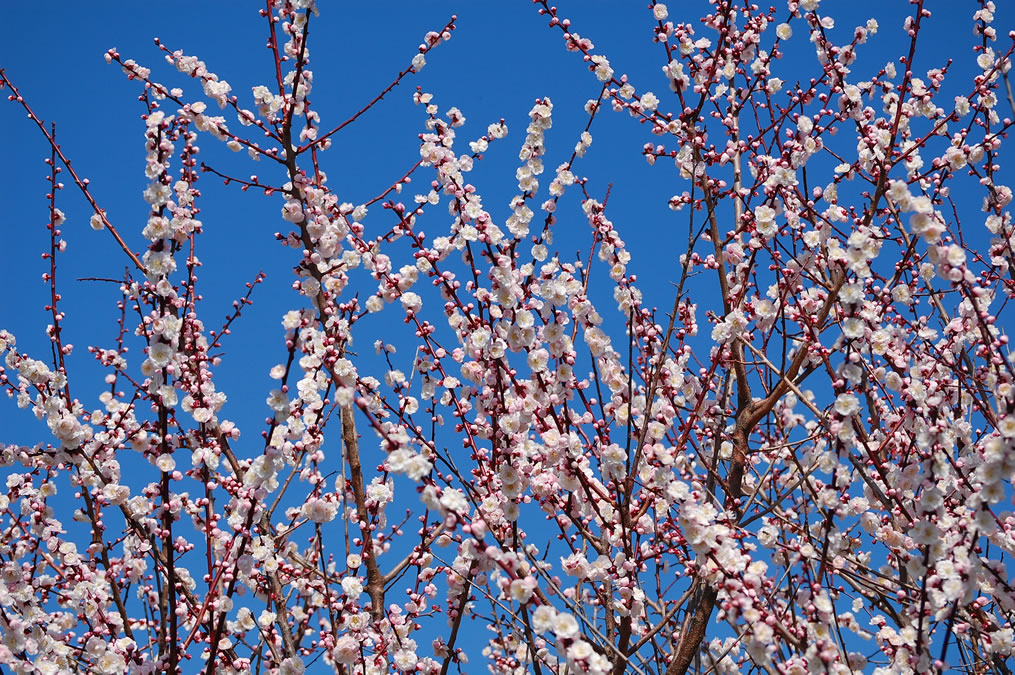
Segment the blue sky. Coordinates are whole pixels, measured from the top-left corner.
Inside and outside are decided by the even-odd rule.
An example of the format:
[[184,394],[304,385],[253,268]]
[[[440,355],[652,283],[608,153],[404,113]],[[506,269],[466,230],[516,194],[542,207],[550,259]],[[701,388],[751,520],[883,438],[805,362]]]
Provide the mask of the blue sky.
[[[348,118],[407,66],[425,32],[443,26],[457,11],[460,25],[453,40],[432,52],[421,76],[411,77],[339,139],[325,166],[343,201],[358,203],[378,194],[418,159],[417,134],[422,131],[423,111],[410,102],[416,85],[434,93],[443,110],[457,104],[474,124],[465,128],[469,138],[483,134],[487,125],[504,117],[515,132],[476,171],[487,176],[487,203],[505,205],[514,193],[513,168],[529,108],[538,96],[552,95],[559,114],[549,146],[566,160],[584,122],[579,107],[600,88],[575,55],[564,52],[561,38],[525,3],[495,11],[482,3],[457,7],[452,3],[401,3],[397,11],[380,16],[360,9],[329,8],[313,23],[311,44],[315,81],[314,104],[327,124]],[[45,27],[45,35],[4,23],[2,63],[39,115],[56,122],[58,138],[82,175],[91,178],[95,195],[130,242],[140,248],[145,206],[139,195],[144,186],[142,107],[135,101],[139,88],[101,58],[114,45],[122,55],[153,68],[153,76],[174,87],[189,84],[164,61],[150,39],[157,35],[166,46],[199,56],[242,97],[249,98],[250,86],[270,82],[272,71],[263,22],[255,11],[238,11],[230,3],[211,3],[196,21],[162,18],[142,4],[124,13],[67,2]],[[204,261],[206,308],[210,316],[224,315],[231,301],[262,268],[270,274],[245,325],[270,326],[272,330],[237,329],[231,349],[255,356],[279,344],[278,317],[291,303],[289,261],[272,238],[283,227],[276,200],[223,188],[207,175],[202,217],[210,234],[199,254]],[[37,255],[47,245],[44,158],[49,155],[43,139],[13,106],[3,108],[5,149],[11,160],[0,169],[10,221],[7,250],[19,252],[9,261],[8,278],[31,280],[1,302],[0,314],[25,348],[46,345],[39,333],[47,290],[38,280],[42,270]],[[79,346],[109,339],[117,288],[111,285],[71,281],[79,277],[120,277],[125,260],[111,249],[109,237],[89,230],[87,203],[67,189],[58,202],[69,218],[64,230],[69,246],[60,266],[68,316],[67,329]],[[633,39],[645,26],[645,13],[611,12],[609,17],[594,14],[588,24],[609,35],[601,43],[628,38],[627,52],[644,47]],[[242,178],[258,172],[268,181],[273,168],[232,154],[211,139],[201,141],[202,161]],[[618,125],[616,141],[625,161],[650,180],[669,180],[638,159],[637,127]],[[589,158],[605,168],[621,159],[612,153]],[[666,216],[665,204],[655,204],[655,215]],[[267,386],[266,368],[255,374]],[[218,268],[229,268],[218,285]],[[245,356],[241,372],[251,377]]]
[[[470,139],[483,135],[488,124],[504,118],[511,132],[495,145],[472,175],[488,209],[502,221],[515,190],[514,172],[529,110],[537,96],[553,98],[555,123],[548,137],[550,169],[567,159],[585,122],[582,105],[599,94],[600,85],[529,2],[331,3],[312,21],[310,42],[314,75],[313,103],[327,128],[348,118],[407,66],[424,34],[459,15],[453,39],[430,53],[423,73],[409,78],[337,140],[324,159],[330,182],[342,201],[361,203],[385,189],[418,159],[417,134],[423,130],[424,113],[410,101],[416,85],[433,94],[442,111],[457,105],[469,120],[459,136]],[[5,21],[0,27],[0,63],[39,115],[57,124],[57,138],[129,244],[140,250],[147,205],[142,201],[144,148],[138,86],[101,58],[108,47],[153,69],[153,79],[186,89],[190,100],[200,99],[200,89],[165,63],[151,39],[203,59],[251,109],[250,87],[271,82],[273,74],[264,21],[252,6],[209,2],[191,15],[165,5],[56,2],[44,20]],[[266,392],[273,387],[267,370],[282,358],[280,316],[299,302],[291,288],[293,256],[274,241],[273,233],[288,228],[279,215],[279,200],[225,186],[207,174],[200,183],[205,234],[198,249],[206,326],[214,329],[259,270],[268,274],[226,345],[226,357],[216,373],[217,387],[231,396],[223,415],[238,422],[257,451]],[[648,304],[669,310],[684,228],[683,216],[667,209],[667,198],[688,188],[667,162],[651,168],[639,154],[643,143],[656,140],[624,113],[603,112],[594,122],[592,148],[575,170],[590,177],[589,191],[601,199],[612,183],[610,216],[628,241]],[[39,280],[44,267],[38,254],[47,249],[46,143],[17,106],[0,100],[0,137],[6,161],[0,164],[7,288],[0,300],[0,326],[17,334],[20,350],[45,359],[48,287]],[[78,277],[121,277],[126,261],[107,235],[88,228],[89,207],[68,183],[57,204],[69,217],[63,229],[69,248],[59,259],[66,336],[77,348],[70,362],[73,391],[89,408],[97,406],[103,374],[86,353],[87,345],[111,346],[115,333],[117,286]],[[638,90],[667,91],[659,69],[663,62],[661,48],[651,42],[652,15],[641,2],[558,2],[578,33],[593,40],[618,74],[627,72]],[[974,69],[969,18],[977,4],[939,1],[927,4],[935,13],[922,37],[915,70],[918,74],[956,57],[951,79],[965,85]],[[826,2],[824,7],[838,18],[833,34],[842,42],[872,15],[882,28],[862,50],[854,71],[860,80],[909,44],[900,27],[911,6],[903,3]],[[275,166],[250,163],[245,153],[232,154],[212,138],[203,138],[201,160],[230,175],[282,182]],[[34,443],[49,440],[45,425],[0,399],[0,442]],[[805,79],[819,72],[802,27],[788,46],[791,56],[774,68],[784,80]],[[706,2],[673,2],[671,19],[695,21]],[[371,354],[370,342],[397,327],[374,324],[359,333],[359,353]],[[586,224],[580,218],[562,221],[561,254],[569,258],[567,228],[573,223],[584,245]],[[1001,2],[995,25],[1002,34],[1014,26],[1012,7]],[[711,284],[697,288],[703,310],[720,308]],[[438,218],[424,228],[435,234],[444,225]],[[409,352],[396,365],[409,372]]]
[[[470,121],[460,135],[469,140],[485,133],[486,125],[503,117],[513,133],[493,147],[471,176],[488,205],[505,207],[516,190],[513,177],[528,111],[537,97],[550,96],[556,105],[547,166],[565,162],[586,120],[580,106],[599,93],[599,84],[530,3],[448,2],[388,3],[383,13],[372,2],[326,6],[312,26],[313,103],[326,127],[350,117],[406,67],[424,34],[459,16],[453,39],[430,53],[423,72],[412,76],[339,138],[324,165],[342,201],[359,203],[379,193],[416,161],[424,114],[410,100],[416,85],[432,93],[443,111],[457,105]],[[129,243],[140,249],[146,206],[143,200],[143,126],[137,86],[101,58],[108,47],[153,69],[153,78],[183,88],[196,101],[201,91],[164,61],[151,39],[201,58],[251,107],[250,87],[272,80],[265,25],[255,10],[232,3],[207,3],[193,17],[152,4],[57,3],[45,21],[5,21],[0,28],[0,62],[42,119],[56,122],[58,140]],[[203,180],[202,218],[208,232],[199,251],[207,325],[211,328],[261,269],[269,274],[228,345],[229,355],[218,375],[222,391],[234,380],[266,388],[272,355],[261,369],[250,367],[265,353],[278,353],[278,318],[292,303],[290,261],[272,238],[283,227],[276,200],[226,187],[207,174]],[[591,178],[590,192],[603,196],[612,183],[610,211],[627,240],[649,304],[670,307],[670,282],[678,277],[675,249],[659,245],[661,235],[684,231],[683,216],[667,209],[665,199],[688,188],[668,166],[649,167],[639,154],[642,144],[656,139],[624,113],[600,114],[593,126],[594,147],[576,169]],[[18,289],[0,299],[0,324],[16,333],[21,347],[44,355],[47,291],[38,254],[47,248],[46,143],[17,107],[5,101],[0,114],[5,161],[0,166],[0,202],[4,206],[6,279]],[[121,277],[126,261],[106,235],[88,229],[89,207],[69,185],[57,202],[69,217],[63,232],[69,246],[59,268],[68,336],[80,348],[72,360],[72,378],[83,383],[101,377],[82,348],[112,341],[117,291],[113,284],[74,281],[82,277]],[[558,4],[576,32],[591,39],[618,73],[629,73],[636,87],[663,93],[661,46],[651,43],[652,15],[642,3],[593,1]],[[935,2],[917,54],[917,72],[944,65],[945,57],[956,57],[951,79],[965,84],[974,67],[969,19],[977,3]],[[903,3],[825,3],[842,41],[873,15],[882,28],[862,49],[854,71],[858,76],[901,52],[907,41],[900,27],[911,6]],[[273,166],[255,164],[206,137],[200,160],[240,178],[256,173],[271,181]],[[775,66],[785,80],[817,74],[813,53],[801,28],[788,46],[790,57]],[[0,406],[0,420],[8,441],[41,441],[38,427],[8,406]],[[671,3],[671,20],[695,22],[706,3]],[[995,25],[1002,34],[1015,25],[1010,7],[1000,2]]]

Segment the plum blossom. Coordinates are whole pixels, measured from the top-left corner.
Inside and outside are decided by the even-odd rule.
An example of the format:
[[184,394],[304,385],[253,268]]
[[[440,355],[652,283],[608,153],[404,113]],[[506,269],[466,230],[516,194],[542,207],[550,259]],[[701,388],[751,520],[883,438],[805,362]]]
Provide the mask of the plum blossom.
[[[1011,477],[1015,474],[1015,380],[1010,353],[1013,228],[1005,149],[1008,51],[997,31],[1001,9],[986,0],[970,11],[907,12],[904,45],[877,42],[878,19],[849,24],[832,3],[792,0],[784,17],[766,7],[712,3],[701,17],[677,17],[660,1],[642,9],[658,70],[625,74],[584,33],[588,16],[536,1],[537,29],[563,37],[562,57],[594,90],[584,106],[530,98],[507,174],[501,142],[520,119],[511,109],[474,127],[479,110],[444,86],[424,91],[421,70],[455,72],[455,54],[429,55],[457,30],[457,16],[401,51],[364,23],[345,37],[362,62],[380,45],[403,62],[387,82],[335,119],[328,59],[310,59],[324,5],[313,0],[280,0],[263,7],[270,67],[252,75],[247,100],[203,61],[157,41],[173,86],[158,83],[159,71],[107,50],[141,98],[138,161],[144,212],[123,221],[110,215],[5,70],[0,83],[53,149],[47,184],[48,241],[41,260],[12,247],[11,264],[41,263],[45,317],[41,351],[0,329],[0,385],[25,422],[14,433],[47,432],[34,445],[0,444],[0,661],[14,671],[171,672],[196,655],[209,671],[301,673],[318,667],[351,673],[475,671],[608,673],[709,668],[717,672],[909,672],[998,669],[1013,658]],[[68,305],[69,256],[63,186],[83,192],[104,253],[85,262],[126,264],[126,271],[85,285],[111,289],[115,327],[76,349],[71,342],[101,310]],[[287,304],[275,324],[256,328],[263,275],[244,280],[208,234],[244,245],[277,244]],[[253,196],[273,202],[267,230],[231,222],[209,199]],[[591,143],[618,111],[642,140],[627,153]],[[952,27],[937,64],[899,69],[911,48],[923,55],[933,25]],[[404,121],[373,133],[378,106],[414,102]],[[519,63],[473,50],[489,84]],[[348,180],[348,168],[385,171],[366,193]],[[416,144],[406,167],[386,143],[399,137]],[[374,155],[348,156],[353,123]],[[634,154],[660,179],[645,179],[626,162]],[[236,333],[264,333],[253,352]],[[711,325],[710,340],[699,335],[702,312]]]

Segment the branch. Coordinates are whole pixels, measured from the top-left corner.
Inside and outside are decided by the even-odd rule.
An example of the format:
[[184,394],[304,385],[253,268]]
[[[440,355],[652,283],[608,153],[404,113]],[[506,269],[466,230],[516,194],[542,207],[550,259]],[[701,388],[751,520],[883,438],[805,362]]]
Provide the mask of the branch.
[[112,235],[120,247],[139,271],[147,276],[148,271],[136,254],[129,248],[91,194],[87,186],[89,181],[85,179],[81,179],[71,165],[71,161],[65,156],[53,136],[46,128],[44,123],[31,108],[18,91],[14,84],[6,75],[4,70],[0,68],[0,84],[9,86],[14,93],[8,99],[20,103],[48,141],[53,151],[67,169],[75,183],[91,206],[94,212],[101,220],[104,226]]
[[352,485],[359,523],[363,539],[363,558],[367,568],[367,580],[366,591],[371,599],[371,613],[374,620],[378,622],[384,618],[384,579],[377,564],[370,525],[369,513],[366,506],[366,498],[355,423],[351,406],[341,407],[342,434],[351,473],[350,481]]

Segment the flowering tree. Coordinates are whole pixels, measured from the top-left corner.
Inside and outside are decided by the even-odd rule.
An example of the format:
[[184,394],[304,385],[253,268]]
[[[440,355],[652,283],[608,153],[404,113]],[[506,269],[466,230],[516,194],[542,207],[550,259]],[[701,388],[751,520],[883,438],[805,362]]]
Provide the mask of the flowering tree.
[[[311,104],[310,39],[317,11],[312,0],[269,0],[264,16],[276,69],[249,95],[239,96],[201,60],[158,43],[167,61],[202,85],[198,94],[164,86],[149,69],[111,49],[105,57],[141,86],[149,209],[142,251],[108,216],[7,72],[0,81],[49,141],[51,246],[45,254],[51,356],[22,354],[11,331],[0,331],[0,383],[17,404],[47,422],[56,440],[33,446],[4,445],[6,489],[0,493],[0,663],[16,672],[299,672],[326,666],[340,673],[463,672],[473,667],[496,673],[927,673],[950,668],[1008,674],[1013,650],[1015,515],[1005,509],[1015,468],[1015,376],[1002,314],[1015,292],[1011,189],[999,181],[1011,46],[999,47],[992,2],[981,2],[972,17],[974,44],[975,78],[952,79],[947,58],[924,75],[911,69],[928,10],[915,1],[899,58],[869,72],[853,72],[876,20],[837,45],[817,0],[792,0],[782,9],[716,0],[700,24],[679,21],[659,2],[645,16],[663,67],[659,82],[629,82],[557,9],[537,0],[533,11],[603,86],[569,159],[547,173],[543,163],[554,110],[550,97],[536,101],[521,140],[515,195],[506,209],[485,204],[467,176],[476,163],[508,142],[504,119],[463,147],[464,114],[418,89],[420,160],[379,195],[352,202],[324,173],[342,130],[420,69],[455,28],[455,19],[429,34],[392,83],[349,121],[326,125]],[[229,391],[231,405],[268,406],[261,436],[224,418],[227,395],[215,386],[221,347],[263,278],[258,275],[220,328],[198,312],[199,183],[210,174],[278,201],[288,228],[277,236],[294,266],[292,309],[282,317],[274,391]],[[671,307],[647,307],[637,283],[638,263],[603,193],[580,170],[594,119],[610,109],[631,114],[651,136],[642,154],[681,187],[667,200],[681,225],[660,235],[678,254]],[[73,397],[57,275],[65,216],[56,204],[63,172],[92,208],[91,222],[127,260],[114,343],[87,351],[108,370],[99,408]],[[206,134],[268,167],[262,180],[198,163],[198,142]],[[817,58],[811,78],[792,84],[776,76],[794,33],[807,35]]]

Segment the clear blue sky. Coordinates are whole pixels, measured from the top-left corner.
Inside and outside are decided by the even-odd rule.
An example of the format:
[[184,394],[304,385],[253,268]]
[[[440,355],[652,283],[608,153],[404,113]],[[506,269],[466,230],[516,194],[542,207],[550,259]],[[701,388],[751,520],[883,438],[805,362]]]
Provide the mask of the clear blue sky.
[[[326,3],[311,25],[313,103],[326,130],[360,108],[407,66],[425,32],[442,28],[453,12],[459,16],[453,40],[430,53],[423,73],[409,78],[335,142],[323,165],[341,200],[359,203],[377,195],[418,159],[417,134],[423,130],[423,112],[410,101],[416,85],[434,94],[442,110],[457,105],[470,121],[459,135],[469,140],[484,134],[487,125],[504,117],[511,132],[495,145],[472,176],[493,216],[502,223],[515,190],[514,170],[530,107],[538,96],[553,98],[555,123],[548,137],[548,170],[567,159],[585,122],[582,104],[599,93],[600,85],[529,2],[437,2]],[[149,209],[142,199],[144,148],[138,86],[101,58],[108,47],[153,69],[153,79],[186,89],[189,100],[200,99],[200,88],[166,64],[151,39],[205,60],[209,69],[230,82],[242,105],[253,108],[249,88],[274,80],[265,24],[252,3],[210,2],[187,14],[185,4],[61,2],[49,3],[46,16],[7,14],[0,28],[0,62],[39,115],[57,123],[57,138],[129,244],[143,251],[141,233]],[[269,274],[226,344],[227,357],[216,373],[217,387],[231,396],[223,415],[240,423],[250,444],[241,453],[258,452],[267,391],[273,387],[267,370],[282,358],[280,316],[299,302],[291,288],[293,256],[274,241],[273,233],[288,228],[279,215],[280,200],[241,192],[205,174],[201,217],[207,231],[197,253],[205,263],[200,275],[206,326],[215,329],[260,269]],[[625,113],[604,112],[593,125],[594,146],[575,171],[591,177],[590,192],[601,199],[612,182],[610,214],[635,256],[629,270],[638,274],[649,305],[670,308],[685,220],[667,208],[666,199],[688,188],[667,162],[650,168],[639,154],[643,143],[656,140]],[[47,249],[47,145],[18,106],[0,100],[0,190],[6,287],[0,298],[0,326],[16,333],[20,350],[48,360],[42,252]],[[118,290],[111,284],[77,281],[80,277],[121,277],[127,261],[107,235],[88,228],[89,207],[68,182],[57,205],[69,216],[63,232],[70,248],[59,260],[66,338],[77,347],[70,363],[73,393],[95,408],[103,377],[86,352],[87,345],[113,346]],[[591,38],[618,74],[628,73],[636,87],[664,94],[661,48],[651,42],[652,17],[644,2],[560,0],[557,4],[579,34]],[[978,4],[940,0],[926,4],[935,13],[922,36],[914,70],[921,74],[956,57],[950,80],[966,84],[974,68],[970,17]],[[862,80],[909,44],[900,27],[911,6],[901,0],[880,3],[825,0],[822,7],[838,18],[833,34],[841,43],[868,18],[877,17],[882,28],[861,51],[854,77]],[[278,167],[229,152],[211,137],[200,140],[201,159],[226,173],[281,183]],[[49,440],[45,425],[0,399],[0,442],[34,443]],[[805,31],[798,27],[792,42],[796,57],[772,68],[786,81],[819,73]],[[696,21],[706,2],[670,2],[672,21]],[[1001,0],[995,25],[1002,35],[1015,26],[1012,2]],[[358,351],[368,355],[373,337],[386,337],[384,326],[373,326],[377,334],[359,333]],[[719,308],[710,285],[699,290],[703,310]],[[572,211],[583,243],[588,226]],[[445,224],[438,218],[423,227],[434,234]],[[785,20],[785,3],[779,2],[778,20]],[[399,355],[407,373],[411,354]],[[1006,102],[1000,103],[1002,117],[1011,114]]]
[[[377,195],[418,158],[416,135],[422,131],[422,111],[410,102],[416,85],[434,93],[442,110],[458,105],[470,121],[459,135],[470,140],[484,133],[487,124],[505,117],[511,133],[480,162],[472,176],[494,217],[505,218],[528,111],[536,98],[548,94],[555,103],[554,126],[548,138],[550,168],[566,160],[586,119],[580,106],[598,94],[599,84],[529,2],[427,2],[359,3],[327,4],[312,24],[313,103],[327,128],[358,110],[408,64],[425,32],[442,27],[453,13],[459,16],[453,40],[431,52],[423,72],[407,80],[337,140],[324,165],[341,200],[358,203]],[[140,88],[101,58],[109,47],[153,69],[153,79],[184,88],[191,100],[200,99],[200,88],[165,63],[151,38],[204,60],[250,108],[250,86],[270,83],[273,75],[264,22],[250,4],[206,3],[191,15],[159,5],[55,2],[46,18],[4,21],[0,27],[0,63],[43,119],[56,122],[59,141],[128,241],[141,250],[146,205],[140,197],[144,184],[142,106],[135,100]],[[206,324],[212,328],[261,268],[269,275],[228,344],[229,356],[218,373],[219,388],[228,392],[233,381],[265,389],[269,383],[266,372],[278,353],[278,318],[292,303],[290,260],[271,237],[283,227],[276,200],[226,187],[207,174],[202,182],[202,218],[208,233],[200,250]],[[635,255],[633,264],[649,302],[668,309],[677,253],[666,234],[685,231],[682,216],[667,209],[665,199],[687,188],[666,162],[650,168],[639,155],[642,144],[656,139],[624,113],[600,114],[592,130],[595,144],[576,170],[592,178],[589,190],[602,196],[612,182],[611,213]],[[0,163],[0,199],[5,215],[4,249],[8,290],[0,299],[0,325],[17,333],[20,347],[45,356],[46,290],[40,253],[47,248],[46,143],[18,107],[3,100],[0,110],[0,137],[6,161]],[[74,382],[99,382],[83,347],[112,343],[117,292],[113,285],[73,281],[80,277],[121,277],[126,262],[106,234],[90,231],[88,205],[69,185],[58,200],[68,219],[63,231],[70,248],[59,260],[67,334],[79,349],[71,363]],[[636,87],[663,93],[661,46],[651,43],[652,15],[642,2],[558,2],[578,33],[591,39],[618,73],[629,73]],[[978,3],[927,2],[934,14],[919,45],[916,72],[944,65],[945,57],[955,57],[951,81],[968,82],[973,68],[969,19]],[[855,77],[901,53],[907,42],[901,28],[909,3],[826,2],[821,7],[838,20],[833,35],[843,41],[870,16],[878,17],[882,29],[860,51]],[[276,167],[253,163],[206,137],[200,158],[224,172],[273,180]],[[784,79],[812,77],[818,71],[804,30],[799,27],[791,42],[791,58],[774,66]],[[0,425],[6,441],[38,442],[44,427],[0,404]],[[706,2],[673,2],[671,20],[696,22]],[[1015,26],[1011,3],[1000,2],[995,25],[1002,35]],[[78,385],[75,394],[84,398],[92,385]],[[228,410],[228,414],[243,420],[247,411]]]
[[[555,101],[557,118],[549,142],[551,168],[567,158],[585,121],[580,108],[601,86],[529,3],[403,3],[388,5],[393,11],[371,12],[372,4],[345,3],[327,7],[312,24],[310,41],[315,84],[312,99],[327,128],[358,110],[407,66],[425,32],[442,27],[455,12],[460,18],[453,40],[432,52],[422,73],[407,80],[337,141],[324,166],[342,201],[360,203],[379,193],[416,161],[424,113],[410,101],[416,85],[434,93],[443,110],[458,105],[470,120],[462,134],[469,139],[482,135],[489,123],[505,118],[512,132],[472,174],[491,207],[504,209],[516,190],[513,176],[529,110],[537,97],[548,95]],[[251,107],[250,86],[271,83],[273,74],[264,21],[252,10],[239,11],[237,3],[207,3],[194,18],[141,3],[126,8],[100,4],[58,3],[45,22],[5,22],[0,31],[0,62],[44,120],[56,122],[59,141],[128,241],[141,248],[146,205],[139,197],[144,186],[142,106],[135,100],[140,89],[101,57],[113,45],[121,54],[153,69],[153,77],[171,86],[182,86],[195,101],[201,89],[163,61],[151,38],[157,35],[167,47],[200,57]],[[203,181],[202,219],[209,234],[198,255],[205,261],[202,278],[209,328],[261,268],[270,274],[255,296],[256,305],[231,339],[230,354],[219,376],[225,391],[233,377],[251,378],[263,389],[279,344],[278,316],[292,303],[290,260],[272,239],[282,227],[277,200],[225,188],[209,175]],[[0,107],[5,161],[0,169],[1,200],[7,212],[8,279],[19,279],[18,291],[0,299],[0,323],[17,333],[22,349],[46,349],[44,307],[48,293],[38,255],[47,245],[44,159],[49,154],[43,139],[15,105]],[[110,342],[117,290],[111,285],[72,281],[79,277],[121,277],[126,259],[111,247],[109,236],[88,229],[89,206],[69,188],[58,202],[69,218],[64,230],[70,248],[60,263],[68,333],[77,347]],[[629,238],[650,243],[655,228],[673,218],[664,201],[648,204],[630,177],[662,187],[673,178],[665,171],[652,171],[638,155],[645,133],[624,116],[603,115],[596,147],[582,167],[599,178],[593,188],[601,194],[616,179],[615,200],[625,182],[631,211]],[[657,76],[658,46],[641,39],[652,29],[649,11],[618,11],[612,2],[578,6],[574,24],[614,58],[618,68]],[[235,155],[210,138],[201,141],[201,160],[242,178],[256,172],[269,181],[277,167],[249,162],[244,152]],[[646,246],[648,268],[671,265],[673,257]],[[270,350],[272,355],[264,368],[250,368],[250,360]],[[91,365],[78,353],[74,376]],[[17,440],[27,442],[39,436],[16,429]]]

